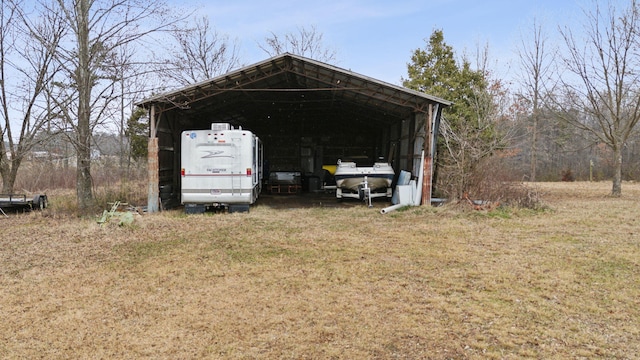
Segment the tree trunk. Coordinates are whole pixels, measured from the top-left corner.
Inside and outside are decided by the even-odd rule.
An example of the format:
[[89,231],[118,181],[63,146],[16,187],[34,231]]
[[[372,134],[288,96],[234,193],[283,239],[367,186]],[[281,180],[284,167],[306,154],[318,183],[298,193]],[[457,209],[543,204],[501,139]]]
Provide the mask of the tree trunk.
[[621,195],[622,168],[622,151],[620,146],[614,146],[613,149],[614,162],[613,167],[614,165],[613,182],[612,191],[611,195],[615,197],[620,197]]
[[15,183],[17,176],[17,170],[21,164],[21,160],[17,159],[7,160],[9,159],[5,158],[0,166],[0,174],[2,177],[2,189],[1,193],[6,194],[13,194],[14,190]]
[[538,138],[537,140],[538,134],[538,130],[537,132],[538,124],[537,109],[534,109],[533,114],[532,132],[531,136],[532,136],[531,148],[530,169],[530,182],[536,182],[537,162],[537,156]]
[[93,205],[92,184],[92,180],[90,172],[91,162],[91,133],[90,118],[91,78],[90,49],[89,51],[89,29],[88,25],[89,15],[89,4],[87,0],[79,0],[76,5],[76,12],[78,27],[77,31],[78,47],[78,67],[76,72],[78,91],[78,115],[77,138],[76,151],[77,149],[77,184],[76,184],[78,208],[81,214],[85,214]]
[[2,189],[1,193],[6,194],[12,194],[14,185],[15,181],[15,178],[12,179],[10,175],[11,174],[10,167],[6,161],[8,161],[4,158],[0,164],[0,175],[2,178]]
[[80,214],[86,214],[93,206],[92,181],[90,167],[91,169],[91,159],[90,142],[89,137],[83,135],[87,140],[82,140],[79,133],[79,141],[83,141],[84,143],[88,143],[85,148],[84,144],[79,146],[77,153],[77,170],[76,183],[77,203]]

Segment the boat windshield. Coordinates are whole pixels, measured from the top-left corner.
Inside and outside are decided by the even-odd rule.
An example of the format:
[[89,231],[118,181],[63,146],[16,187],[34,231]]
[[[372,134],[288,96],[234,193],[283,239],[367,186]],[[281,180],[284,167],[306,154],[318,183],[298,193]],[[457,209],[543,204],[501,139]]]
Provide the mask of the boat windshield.
[[375,163],[387,163],[386,159],[382,158],[382,157],[375,159],[375,160],[367,156],[349,156],[351,157],[347,157],[341,158],[342,162],[353,162],[355,163],[357,167],[371,167],[375,165]]

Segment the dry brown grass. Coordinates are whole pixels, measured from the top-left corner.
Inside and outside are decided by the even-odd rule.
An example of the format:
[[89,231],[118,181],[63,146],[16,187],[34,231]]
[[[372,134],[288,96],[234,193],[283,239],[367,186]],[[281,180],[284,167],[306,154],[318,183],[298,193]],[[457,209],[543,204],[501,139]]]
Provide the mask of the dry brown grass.
[[611,183],[538,184],[552,210],[542,212],[499,210],[488,212],[463,211],[458,207],[416,208],[384,215],[365,207],[279,210],[256,205],[250,213],[185,216],[178,210],[137,218],[133,226],[121,227],[112,224],[101,227],[93,221],[55,215],[54,210],[0,219],[0,358],[311,358],[443,359],[448,358],[635,358],[640,352],[640,226],[640,184],[623,184],[623,198],[607,198]]

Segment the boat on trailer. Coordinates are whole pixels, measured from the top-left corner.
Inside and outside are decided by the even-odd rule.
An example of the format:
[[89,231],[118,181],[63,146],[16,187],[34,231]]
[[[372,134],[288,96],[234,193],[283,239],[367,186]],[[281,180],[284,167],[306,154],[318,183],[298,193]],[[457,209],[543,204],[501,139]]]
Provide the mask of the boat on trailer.
[[374,163],[373,166],[358,166],[354,161],[344,161],[338,160],[337,167],[335,172],[336,188],[336,196],[338,199],[345,198],[355,198],[368,201],[371,207],[371,198],[382,197],[392,198],[392,190],[391,186],[395,175],[393,168],[388,162],[379,161]]

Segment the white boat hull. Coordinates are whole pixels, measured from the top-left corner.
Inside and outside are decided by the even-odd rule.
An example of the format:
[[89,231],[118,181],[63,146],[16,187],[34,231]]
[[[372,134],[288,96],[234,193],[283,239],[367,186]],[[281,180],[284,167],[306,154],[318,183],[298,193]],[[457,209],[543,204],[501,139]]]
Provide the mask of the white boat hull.
[[337,190],[336,195],[338,198],[345,197],[360,197],[362,188],[368,188],[370,193],[377,193],[376,196],[391,196],[391,187],[395,174],[390,164],[380,162],[368,167],[359,167],[353,162],[339,162],[335,173],[335,177]]

